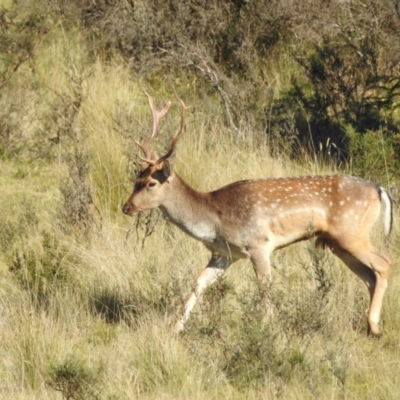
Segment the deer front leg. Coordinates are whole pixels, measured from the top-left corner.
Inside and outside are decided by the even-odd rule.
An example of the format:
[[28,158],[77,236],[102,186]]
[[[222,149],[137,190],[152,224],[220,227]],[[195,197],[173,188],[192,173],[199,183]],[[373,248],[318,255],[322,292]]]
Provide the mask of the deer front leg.
[[207,287],[213,283],[223,275],[228,268],[235,260],[221,256],[217,254],[213,254],[207,266],[200,274],[197,279],[195,287],[185,305],[184,310],[181,316],[178,320],[175,326],[175,332],[178,333],[182,331],[191,311],[195,305],[198,299]]
[[270,257],[270,248],[262,248],[260,249],[253,249],[251,252],[251,259],[259,284],[262,296],[264,299],[267,315],[270,319],[273,315],[273,311],[272,304],[269,297],[267,292],[272,284],[272,279]]

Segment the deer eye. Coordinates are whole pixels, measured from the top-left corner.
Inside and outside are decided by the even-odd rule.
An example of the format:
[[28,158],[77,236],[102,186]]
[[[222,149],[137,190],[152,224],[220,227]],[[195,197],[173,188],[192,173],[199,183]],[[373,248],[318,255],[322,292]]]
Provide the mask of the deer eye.
[[156,182],[153,181],[149,183],[148,186],[150,188],[154,187],[155,185],[156,187]]

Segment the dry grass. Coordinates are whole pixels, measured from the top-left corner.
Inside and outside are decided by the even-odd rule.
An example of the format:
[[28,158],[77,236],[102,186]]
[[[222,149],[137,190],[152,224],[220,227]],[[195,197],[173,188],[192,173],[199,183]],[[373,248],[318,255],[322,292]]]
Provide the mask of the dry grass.
[[[1,222],[0,343],[0,399],[97,399],[261,399],[345,398],[350,399],[395,399],[400,396],[399,297],[399,229],[396,223],[390,246],[385,244],[378,228],[373,239],[393,258],[393,267],[383,311],[384,337],[378,341],[366,338],[365,311],[367,307],[367,292],[360,281],[332,256],[312,255],[310,243],[297,244],[276,254],[273,260],[275,281],[274,298],[281,306],[278,316],[269,326],[263,323],[257,301],[258,292],[250,263],[246,260],[234,265],[214,291],[210,291],[194,314],[187,333],[178,339],[171,332],[171,326],[197,275],[207,262],[208,254],[202,245],[163,221],[158,223],[154,234],[146,239],[142,248],[143,229],[135,229],[135,221],[122,216],[119,209],[131,190],[127,172],[130,155],[137,153],[132,139],[150,132],[150,116],[141,83],[130,80],[129,71],[116,62],[105,65],[100,62],[88,65],[75,39],[60,34],[57,40],[47,44],[33,73],[25,71],[24,80],[34,79],[41,90],[27,89],[26,97],[41,96],[38,111],[43,113],[60,93],[71,94],[71,78],[83,75],[83,100],[75,128],[82,136],[91,161],[88,177],[94,201],[101,214],[101,222],[84,234],[65,228],[58,212],[60,202],[59,181],[66,175],[59,148],[52,148],[54,155],[47,160],[16,161],[0,159]],[[199,106],[190,113],[187,131],[179,144],[174,165],[181,176],[201,191],[211,190],[238,179],[323,173],[331,172],[333,168],[308,160],[301,164],[271,158],[267,148],[257,134],[243,142],[232,136]],[[316,263],[321,263],[332,285],[323,302],[317,289],[318,281],[314,274]],[[160,137],[170,137],[179,127],[179,110],[176,106],[163,123]],[[27,271],[19,275],[9,269],[15,264],[16,254],[30,255],[32,279],[27,281]],[[40,119],[25,132],[34,141]],[[161,102],[171,96],[152,91]],[[165,140],[159,139],[159,152],[165,151]],[[33,116],[34,110],[27,108],[26,113]],[[46,245],[44,231],[51,239]]]

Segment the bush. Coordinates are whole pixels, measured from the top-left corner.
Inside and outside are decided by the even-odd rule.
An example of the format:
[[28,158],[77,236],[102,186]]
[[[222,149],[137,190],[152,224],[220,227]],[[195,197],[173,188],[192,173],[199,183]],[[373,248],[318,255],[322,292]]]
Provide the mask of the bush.
[[[70,2],[59,0],[56,4],[71,18],[79,17],[86,28],[85,32],[88,46],[93,57],[109,58],[118,51],[128,61],[133,74],[140,79],[145,79],[147,84],[159,86],[169,82],[168,86],[174,86],[177,81],[187,91],[189,85],[193,93],[203,93],[208,97],[212,94],[219,96],[225,115],[226,125],[236,133],[241,135],[246,130],[261,131],[264,125],[264,116],[263,111],[267,94],[263,74],[263,58],[291,34],[291,8],[279,3],[271,4],[267,2],[186,0],[182,1],[170,0],[165,2],[129,1],[93,1],[74,2],[73,13],[69,12]],[[208,112],[219,112],[215,104],[210,104]]]
[[[307,145],[311,153],[321,149],[327,153],[336,155],[339,161],[346,160],[349,150],[344,129],[350,124],[358,134],[385,129],[386,136],[395,135],[399,132],[397,110],[400,98],[400,79],[394,72],[392,67],[393,59],[387,58],[388,44],[397,42],[397,34],[394,28],[398,22],[383,3],[369,2],[352,5],[348,8],[332,4],[328,21],[323,25],[326,10],[322,9],[318,16],[319,32],[308,31],[312,38],[310,44],[299,46],[292,54],[306,76],[293,81],[292,88],[282,94],[281,99],[273,107],[276,111],[270,115],[268,124],[271,135],[286,139],[294,130],[299,136],[300,142]],[[282,132],[278,129],[282,124],[281,104],[287,106],[291,112],[285,119],[287,125],[294,125],[294,129]],[[302,36],[301,39],[310,40]]]
[[68,173],[68,177],[63,180],[60,185],[61,199],[60,214],[63,220],[71,227],[77,227],[83,231],[87,231],[92,225],[94,221],[93,212],[95,208],[93,201],[90,187],[88,183],[88,177],[90,165],[90,157],[85,145],[85,134],[77,127],[77,121],[84,96],[83,91],[83,83],[84,79],[82,76],[74,75],[70,77],[71,94],[65,93],[59,96],[59,106],[54,109],[57,130],[56,137],[52,140],[61,144],[62,160],[67,168]]
[[87,366],[85,362],[74,355],[70,355],[63,360],[50,366],[48,373],[49,377],[47,384],[55,390],[61,392],[64,399],[79,400],[93,400],[101,398],[99,391],[97,388],[97,381],[99,378],[99,371],[95,371],[91,368]]

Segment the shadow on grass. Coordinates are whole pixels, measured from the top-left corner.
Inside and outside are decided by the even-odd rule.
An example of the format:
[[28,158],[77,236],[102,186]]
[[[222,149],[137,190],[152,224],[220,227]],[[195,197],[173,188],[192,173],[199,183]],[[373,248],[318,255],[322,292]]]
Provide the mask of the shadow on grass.
[[106,288],[104,289],[98,290],[90,296],[91,307],[91,311],[93,315],[102,317],[106,323],[115,324],[124,323],[130,326],[135,324],[135,322],[139,316],[143,314],[144,310],[149,306],[148,301],[141,299],[134,295],[128,295],[122,292],[118,289]]

